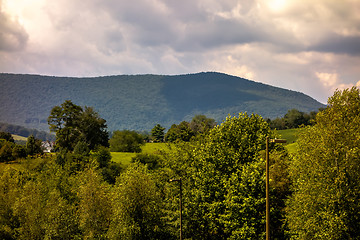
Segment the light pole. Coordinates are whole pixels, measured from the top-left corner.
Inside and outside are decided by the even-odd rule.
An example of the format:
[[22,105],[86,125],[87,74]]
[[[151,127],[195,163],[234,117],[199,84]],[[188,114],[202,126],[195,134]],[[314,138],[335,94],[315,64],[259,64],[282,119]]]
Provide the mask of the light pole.
[[177,179],[170,179],[169,182],[179,182],[180,194],[180,240],[182,240],[182,182],[181,178]]
[[286,143],[286,139],[270,139],[267,136],[266,138],[266,240],[270,240],[270,209],[269,190],[269,139],[270,141],[272,143]]

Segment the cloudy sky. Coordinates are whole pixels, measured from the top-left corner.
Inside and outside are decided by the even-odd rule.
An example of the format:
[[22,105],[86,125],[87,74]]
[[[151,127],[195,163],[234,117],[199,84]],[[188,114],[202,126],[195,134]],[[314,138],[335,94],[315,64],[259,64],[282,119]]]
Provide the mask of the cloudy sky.
[[0,0],[0,72],[37,74],[61,76],[96,76],[124,74],[177,74],[207,71],[217,71],[280,87],[303,92],[324,103],[334,90],[360,85],[360,0],[189,0],[4,0]]

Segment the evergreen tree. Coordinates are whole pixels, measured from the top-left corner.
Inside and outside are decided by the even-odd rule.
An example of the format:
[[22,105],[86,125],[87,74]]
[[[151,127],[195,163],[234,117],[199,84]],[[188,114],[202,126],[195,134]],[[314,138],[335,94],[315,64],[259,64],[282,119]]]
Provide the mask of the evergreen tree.
[[154,142],[163,142],[164,140],[164,130],[166,129],[159,124],[156,124],[152,130],[151,131],[151,135]]

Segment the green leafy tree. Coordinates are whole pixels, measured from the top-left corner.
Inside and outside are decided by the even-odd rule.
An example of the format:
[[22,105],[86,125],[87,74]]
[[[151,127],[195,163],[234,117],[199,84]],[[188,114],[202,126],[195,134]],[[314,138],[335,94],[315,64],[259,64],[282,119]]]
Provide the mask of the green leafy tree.
[[72,152],[78,142],[83,141],[87,143],[90,150],[93,150],[97,145],[108,146],[108,133],[106,130],[106,121],[99,117],[98,113],[94,111],[92,107],[85,107],[85,109],[72,103],[70,100],[67,100],[59,106],[55,106],[51,111],[50,115],[48,118],[48,123],[51,131],[56,133],[56,147],[65,149]]
[[289,129],[293,128],[297,128],[302,125],[309,125],[310,117],[309,115],[299,111],[296,109],[291,109],[285,114],[284,119],[286,128],[290,128]]
[[118,130],[113,132],[113,136],[111,138],[109,142],[110,144],[110,150],[113,152],[141,152],[141,146],[145,144],[141,135],[135,131],[126,130],[120,131]]
[[14,160],[13,153],[12,155],[13,151],[14,143],[6,141],[2,139],[0,146],[0,162],[6,162]]
[[151,131],[151,136],[154,142],[163,142],[164,140],[164,134],[165,136],[164,131],[166,129],[159,124],[156,124],[152,130]]
[[165,231],[164,224],[162,220],[162,201],[155,181],[144,165],[133,164],[117,180],[112,201],[114,211],[110,226],[108,233],[108,238],[113,239],[169,239]]
[[13,143],[15,142],[11,134],[7,132],[4,132],[0,131],[0,139],[4,139],[5,140]]
[[284,119],[285,118],[276,118],[272,120],[269,119],[269,122],[270,128],[280,130],[288,128],[286,127],[286,123]]
[[32,135],[30,135],[27,140],[26,146],[26,150],[27,154],[32,156],[36,154],[42,153],[41,144],[41,140],[37,139]]
[[110,224],[110,222],[112,211],[110,190],[108,184],[102,181],[102,177],[92,169],[87,169],[86,171],[82,172],[80,176],[81,182],[79,189],[78,195],[79,199],[79,221],[81,230],[82,230],[84,239],[106,239],[105,236]]
[[328,99],[328,107],[316,115],[316,124],[312,127],[306,127],[301,133],[298,140],[298,150],[290,166],[294,189],[294,193],[288,204],[288,220],[290,229],[294,239],[359,239],[360,233],[360,222],[359,218],[360,212],[359,198],[360,194],[360,123],[360,90],[354,87],[343,91],[335,91],[334,95]]
[[17,239],[43,239],[44,235],[44,231],[43,227],[44,223],[44,219],[42,213],[43,208],[44,210],[44,203],[41,195],[40,186],[37,182],[33,181],[28,181],[24,186],[21,192],[20,196],[17,200],[14,206],[14,212],[15,216],[19,219],[19,227],[16,229],[19,235]]
[[166,134],[165,138],[167,142],[174,142],[178,140],[180,141],[184,141],[188,142],[195,134],[190,127],[190,125],[188,122],[184,121],[182,121],[179,125],[173,124]]
[[[264,210],[265,199],[264,162],[260,152],[264,149],[266,136],[270,136],[270,130],[267,123],[260,117],[256,115],[239,114],[239,117],[227,118],[225,122],[211,130],[204,141],[196,152],[197,156],[193,163],[197,169],[196,173],[193,177],[194,185],[191,195],[195,201],[190,208],[193,216],[202,216],[201,219],[196,219],[197,223],[192,223],[203,227],[192,233],[198,236],[197,239],[225,239],[229,238],[238,239],[259,239],[264,237]],[[242,214],[238,214],[235,210],[239,210]]]
[[97,150],[94,154],[94,156],[98,164],[99,169],[100,168],[103,168],[108,167],[111,161],[111,154],[109,148],[107,148],[102,146],[97,149]]
[[12,155],[14,159],[25,158],[26,158],[27,155],[26,150],[24,146],[18,145],[17,144],[13,147],[12,151]]
[[216,122],[214,119],[210,118],[208,118],[204,115],[197,115],[196,114],[190,123],[190,127],[192,131],[196,134],[200,133],[204,133],[208,131],[214,127],[215,125],[216,127]]
[[151,170],[157,169],[159,166],[160,158],[158,155],[152,154],[146,154],[140,153],[133,157],[131,161],[131,162],[136,163],[141,163],[147,166],[148,169]]
[[108,133],[106,130],[107,126],[106,125],[106,120],[102,119],[97,112],[96,113],[92,107],[87,107],[85,106],[84,110],[81,116],[80,125],[81,133],[82,137],[88,145],[89,149],[93,150],[94,149],[98,146],[110,147],[108,142],[109,138]]
[[[185,238],[190,236],[194,239],[262,239],[265,235],[265,164],[264,157],[265,141],[267,136],[272,137],[274,136],[265,120],[256,114],[250,116],[245,113],[235,117],[229,117],[220,125],[213,128],[196,142],[178,142],[168,155],[164,156],[162,165],[173,170],[167,174],[172,178],[181,177],[183,182],[184,222],[184,232]],[[271,214],[279,217],[278,223],[283,224],[284,217],[283,213],[284,203],[278,209],[275,204]],[[281,236],[281,233],[274,233],[273,236]],[[173,210],[171,203],[168,208]],[[282,227],[276,231],[283,231]],[[270,149],[274,149],[273,144]]]
[[177,132],[179,132],[177,127],[179,127],[175,124],[173,124],[169,129],[166,134],[165,137],[165,141],[168,142],[175,142],[178,138],[179,133]]
[[80,120],[80,116],[82,112],[82,108],[74,104],[69,100],[67,100],[59,106],[54,106],[48,118],[48,122],[51,132],[56,132],[56,143],[57,147],[65,149],[72,151],[76,145],[79,140],[80,136],[80,129],[78,128]]
[[14,205],[20,194],[21,193],[22,185],[25,181],[24,180],[27,176],[17,170],[9,168],[3,168],[0,174],[0,239],[16,239],[16,229],[19,225],[18,219],[14,213]]

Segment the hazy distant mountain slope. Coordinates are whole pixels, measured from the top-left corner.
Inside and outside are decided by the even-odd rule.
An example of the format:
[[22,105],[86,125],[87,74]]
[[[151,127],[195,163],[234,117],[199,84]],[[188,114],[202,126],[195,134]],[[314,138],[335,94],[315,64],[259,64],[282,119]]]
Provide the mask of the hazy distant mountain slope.
[[178,123],[183,120],[189,120],[196,114],[203,114],[216,119],[219,123],[229,114],[233,115],[240,112],[257,113],[265,117],[273,118],[284,115],[289,109],[294,108],[306,112],[312,111],[324,106],[310,97],[301,93],[287,90],[220,73],[200,73],[194,74],[170,76],[152,75],[126,75],[89,78],[73,78],[11,74],[0,74],[0,121],[48,131],[48,126],[46,120],[52,107],[60,104],[69,98],[77,105],[94,107],[107,122],[110,130],[123,129],[149,130],[158,122],[167,128],[174,123]]

